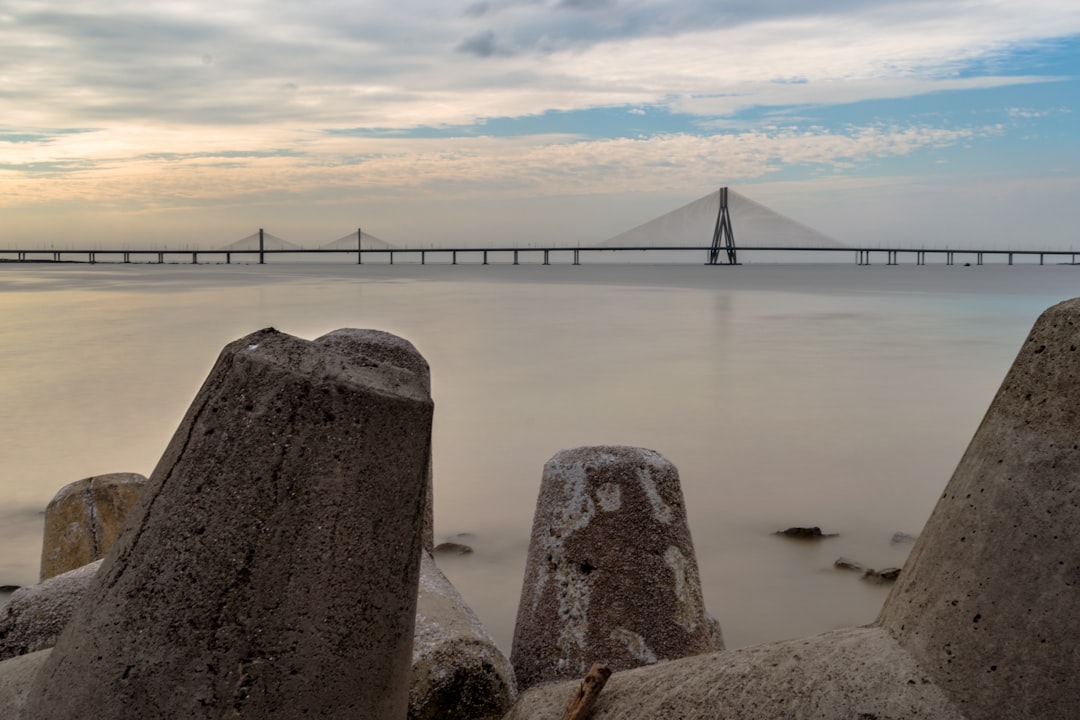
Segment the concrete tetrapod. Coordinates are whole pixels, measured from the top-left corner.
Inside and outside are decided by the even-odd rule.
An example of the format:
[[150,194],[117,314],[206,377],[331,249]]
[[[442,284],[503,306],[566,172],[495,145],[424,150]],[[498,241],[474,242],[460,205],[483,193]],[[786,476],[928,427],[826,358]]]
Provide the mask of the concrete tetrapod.
[[417,607],[416,633],[413,648],[412,682],[410,691],[409,720],[497,720],[507,711],[518,695],[512,668],[469,606],[425,551],[422,558]]
[[[1051,307],[1036,322],[908,559],[876,623],[808,638],[689,658],[613,675],[593,713],[593,720],[678,717],[684,720],[724,718],[731,720],[820,720],[932,718],[943,720],[1073,720],[1080,711],[1080,540],[1075,530],[1080,524],[1080,298]],[[570,681],[525,692],[505,720],[556,720],[577,684]]]
[[719,632],[705,612],[696,560],[676,468],[655,451],[623,446],[599,446],[560,451],[545,464],[535,515],[510,659],[521,688],[562,679],[581,678],[596,661],[618,670],[711,651]]
[[[426,360],[409,340],[384,331],[369,329],[348,329],[335,330],[316,339],[316,343],[326,345],[346,354],[353,354],[376,363],[383,363],[412,372],[419,377],[427,392],[431,391],[430,368]],[[428,463],[426,472],[425,519],[423,537],[423,548],[430,553],[434,550],[433,513],[433,468],[429,449]]]
[[1080,515],[1080,298],[1050,307],[1035,324],[918,540],[878,619],[955,702],[970,720],[1009,718],[1062,720],[1080,717]]
[[130,510],[137,502],[146,480],[143,475],[132,473],[114,473],[83,479],[66,485],[57,492],[46,508],[40,574],[40,579],[44,580],[75,569],[102,558],[115,541]]
[[69,622],[76,609],[84,603],[87,590],[103,561],[97,561],[50,578],[35,585],[22,587],[13,594],[6,604],[0,605],[0,661],[54,646],[57,639]]
[[36,677],[24,715],[33,720],[148,718],[406,718],[432,406],[424,381],[414,373],[267,329],[227,344],[172,439],[116,544],[106,557],[88,595]]

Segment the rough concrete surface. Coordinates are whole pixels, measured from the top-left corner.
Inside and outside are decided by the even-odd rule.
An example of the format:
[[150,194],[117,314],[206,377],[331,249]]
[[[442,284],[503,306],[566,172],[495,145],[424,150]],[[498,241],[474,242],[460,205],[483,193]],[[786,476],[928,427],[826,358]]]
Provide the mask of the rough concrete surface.
[[[652,720],[660,718],[686,720],[899,720],[922,718],[929,720],[965,720],[904,650],[880,627],[842,629],[809,638],[696,656],[616,673],[606,682],[590,720]],[[523,693],[505,720],[559,720],[567,703],[580,684],[580,680],[536,687]]]
[[879,619],[972,720],[1007,718],[1071,719],[1080,717],[1080,409],[1080,302],[1077,298],[1050,308],[1036,322],[912,551]]
[[38,672],[51,653],[51,648],[0,661],[0,717],[4,720],[22,720],[27,698]]
[[14,593],[6,604],[0,607],[0,661],[21,655],[52,647],[76,610],[85,600],[87,590],[102,561],[98,561],[50,578],[36,585],[21,588]]
[[82,479],[69,484],[60,489],[46,507],[40,574],[41,581],[70,571],[102,558],[116,540],[127,514],[137,501],[147,479],[143,475],[132,473],[116,473]]
[[513,642],[511,660],[521,689],[556,680],[582,677],[594,662],[603,662],[615,671],[713,650],[719,633],[706,616],[695,555],[676,467],[655,451],[623,446],[600,446],[561,451],[545,464],[535,515]]
[[[345,354],[351,354],[376,363],[386,363],[391,366],[412,372],[420,379],[429,394],[431,390],[430,368],[427,361],[410,341],[384,331],[369,329],[339,329],[315,339],[316,344],[325,345]],[[432,460],[429,453],[426,482],[425,519],[423,538],[423,547],[429,553],[434,551],[434,534],[433,511],[434,504]]]
[[425,382],[414,373],[267,329],[227,344],[182,421],[122,533],[91,586],[88,597],[57,644],[32,688],[25,716],[31,720],[89,718],[406,718],[432,405]]
[[494,720],[503,716],[518,695],[512,668],[471,609],[425,551],[421,563],[408,720]]

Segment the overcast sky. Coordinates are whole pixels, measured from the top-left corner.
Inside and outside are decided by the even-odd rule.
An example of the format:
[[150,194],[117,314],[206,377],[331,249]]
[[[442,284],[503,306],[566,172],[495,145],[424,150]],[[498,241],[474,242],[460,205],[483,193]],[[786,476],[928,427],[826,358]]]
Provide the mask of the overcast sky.
[[1079,246],[1074,210],[1080,190],[1080,5],[1076,0],[738,0],[305,0],[0,0],[0,247],[98,244],[221,247],[262,227],[276,235],[312,248],[361,228],[398,245],[498,242],[591,244],[600,241],[725,185],[850,244]]

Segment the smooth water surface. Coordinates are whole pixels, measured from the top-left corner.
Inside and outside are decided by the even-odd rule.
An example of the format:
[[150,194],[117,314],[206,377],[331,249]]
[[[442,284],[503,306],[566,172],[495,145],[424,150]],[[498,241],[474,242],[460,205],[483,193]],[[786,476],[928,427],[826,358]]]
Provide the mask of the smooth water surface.
[[[918,534],[1036,315],[1052,303],[1080,294],[1080,269],[1072,267],[816,266],[366,266],[304,264],[255,266],[49,265],[0,263],[0,585],[34,583],[40,556],[41,510],[62,485],[86,476],[127,471],[149,474],[224,343],[268,325],[310,339],[338,327],[373,327],[410,339],[431,363],[436,411],[434,437],[436,541],[467,532],[475,554],[439,561],[504,649],[509,650],[538,483],[544,462],[561,448],[598,443],[652,447],[680,469],[708,607],[722,624],[730,648],[873,621],[888,591],[832,566],[841,555],[876,568],[901,565],[911,545],[890,543],[894,532]],[[771,533],[792,525],[817,525],[840,536],[815,543],[790,542]]]

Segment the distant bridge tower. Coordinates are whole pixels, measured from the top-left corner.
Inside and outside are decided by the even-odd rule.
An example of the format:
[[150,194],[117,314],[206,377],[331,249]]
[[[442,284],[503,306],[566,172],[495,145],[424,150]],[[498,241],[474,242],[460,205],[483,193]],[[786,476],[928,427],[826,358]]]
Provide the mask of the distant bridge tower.
[[709,251],[708,264],[713,265],[718,264],[720,251],[722,246],[726,252],[728,264],[737,265],[736,251],[728,203],[728,188],[724,187],[719,190],[719,208],[711,246]]

